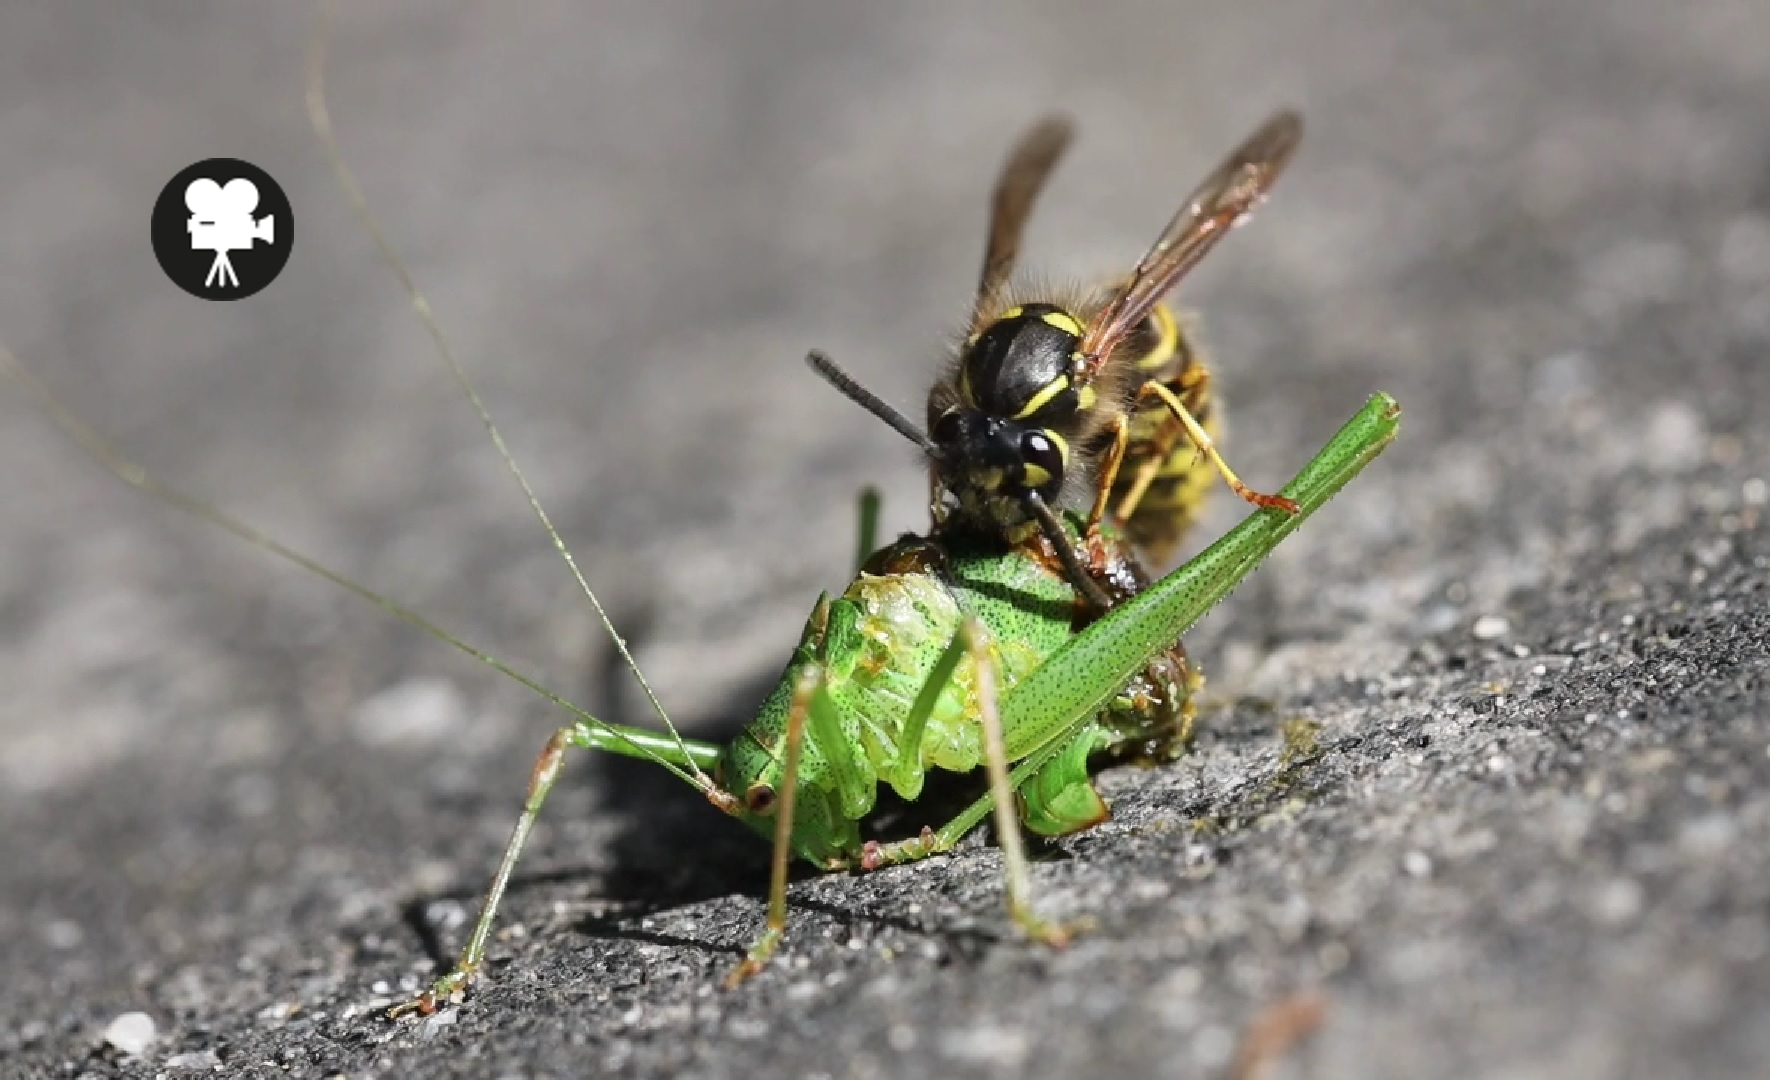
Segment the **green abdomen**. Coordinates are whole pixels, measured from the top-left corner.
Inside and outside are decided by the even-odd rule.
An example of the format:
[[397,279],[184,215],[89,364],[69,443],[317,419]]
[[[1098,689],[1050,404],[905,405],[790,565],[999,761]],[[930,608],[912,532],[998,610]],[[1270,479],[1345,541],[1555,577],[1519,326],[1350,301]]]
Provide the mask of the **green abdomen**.
[[[966,774],[982,764],[982,733],[975,690],[975,665],[967,655],[941,690],[913,762],[907,766],[899,751],[912,704],[967,614],[978,616],[990,632],[999,693],[1005,693],[1074,634],[1082,614],[1071,586],[1059,573],[1019,549],[1004,553],[993,545],[947,537],[939,544],[908,537],[868,562],[878,573],[863,572],[831,607],[824,652],[837,704],[858,726],[859,742],[872,772],[909,800],[919,795],[927,767]],[[1140,758],[1165,757],[1189,735],[1185,662],[1177,650],[1157,657],[1087,728],[1082,758],[1102,751]]]
[[823,657],[832,675],[832,692],[841,709],[859,723],[859,741],[876,774],[906,798],[917,797],[926,767],[967,773],[982,763],[982,738],[975,693],[975,664],[965,656],[937,697],[914,768],[899,768],[904,722],[916,697],[968,612],[979,617],[990,630],[999,689],[1003,691],[1039,664],[1070,635],[1075,598],[1067,584],[1024,555],[986,551],[955,543],[938,549],[924,540],[900,542],[868,563],[887,572],[861,574],[831,607]]

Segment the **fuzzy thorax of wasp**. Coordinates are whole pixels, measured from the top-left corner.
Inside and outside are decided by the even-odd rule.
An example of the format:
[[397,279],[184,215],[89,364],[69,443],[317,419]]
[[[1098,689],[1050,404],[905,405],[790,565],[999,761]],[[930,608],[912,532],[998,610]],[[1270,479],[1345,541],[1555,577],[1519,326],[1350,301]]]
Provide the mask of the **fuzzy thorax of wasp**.
[[1087,381],[1079,348],[1084,326],[1066,307],[1048,302],[1010,306],[964,344],[952,374],[932,387],[928,403],[928,433],[939,452],[932,457],[936,514],[957,514],[960,522],[1019,542],[1039,531],[1029,511],[1029,493],[1050,506],[1070,502],[1087,488],[1103,430],[1114,413],[1100,404],[1119,404],[1118,367],[1109,364],[1100,377]]

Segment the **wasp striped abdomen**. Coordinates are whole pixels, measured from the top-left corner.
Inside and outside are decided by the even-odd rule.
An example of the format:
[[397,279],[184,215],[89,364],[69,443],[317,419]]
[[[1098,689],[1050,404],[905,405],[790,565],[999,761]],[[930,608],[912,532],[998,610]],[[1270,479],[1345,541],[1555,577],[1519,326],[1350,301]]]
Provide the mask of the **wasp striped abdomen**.
[[[1127,449],[1108,497],[1108,512],[1134,546],[1155,565],[1171,561],[1188,529],[1196,522],[1205,497],[1216,482],[1213,465],[1187,437],[1182,424],[1160,398],[1145,395],[1130,413]],[[1220,437],[1220,423],[1205,358],[1171,308],[1161,303],[1122,347],[1133,355],[1138,385],[1153,381],[1166,387],[1214,440]]]

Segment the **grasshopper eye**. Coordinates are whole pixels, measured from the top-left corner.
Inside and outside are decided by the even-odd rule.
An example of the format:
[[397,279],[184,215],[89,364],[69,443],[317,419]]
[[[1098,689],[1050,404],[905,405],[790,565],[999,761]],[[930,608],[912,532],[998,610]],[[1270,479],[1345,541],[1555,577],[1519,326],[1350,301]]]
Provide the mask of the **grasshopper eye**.
[[750,786],[745,793],[745,808],[752,815],[765,817],[773,814],[777,804],[777,793],[773,786],[763,782],[759,782]]

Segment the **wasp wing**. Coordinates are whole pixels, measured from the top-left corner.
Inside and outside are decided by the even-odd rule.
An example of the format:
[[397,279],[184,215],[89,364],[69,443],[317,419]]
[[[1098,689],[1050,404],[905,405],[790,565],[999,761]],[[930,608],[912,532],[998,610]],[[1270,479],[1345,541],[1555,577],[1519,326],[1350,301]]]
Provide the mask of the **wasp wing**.
[[1146,315],[1213,246],[1256,207],[1291,158],[1301,138],[1302,122],[1298,113],[1284,110],[1271,116],[1194,189],[1125,282],[1090,323],[1080,345],[1082,381],[1092,378],[1117,344],[1143,321]]
[[971,332],[980,331],[993,299],[1005,285],[1014,268],[1026,222],[1046,182],[1073,138],[1073,123],[1064,115],[1050,115],[1036,122],[1018,140],[1004,164],[992,196],[991,219],[984,261],[974,305]]

